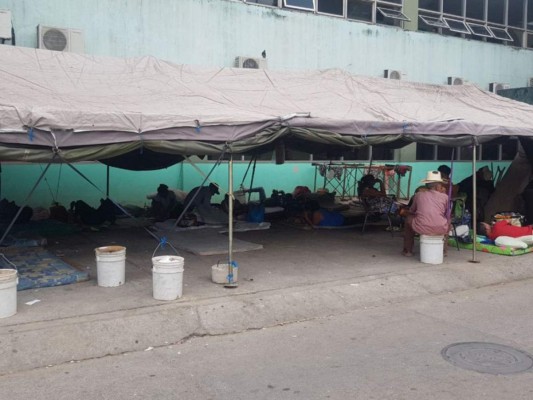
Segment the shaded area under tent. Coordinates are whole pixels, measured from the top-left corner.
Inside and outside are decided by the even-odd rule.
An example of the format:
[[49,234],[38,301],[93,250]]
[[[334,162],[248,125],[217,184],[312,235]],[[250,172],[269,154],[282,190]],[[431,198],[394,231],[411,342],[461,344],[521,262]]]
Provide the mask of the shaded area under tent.
[[[355,76],[340,70],[306,71],[275,71],[226,68],[204,68],[173,64],[150,57],[129,59],[105,58],[0,45],[3,66],[0,77],[0,161],[50,162],[105,161],[112,165],[138,164],[142,154],[166,154],[170,160],[189,155],[228,155],[229,195],[233,198],[232,157],[236,154],[247,154],[272,149],[294,148],[310,152],[326,149],[331,153],[372,145],[397,148],[416,142],[454,147],[473,145],[473,173],[475,177],[476,145],[509,136],[533,137],[533,107],[486,92],[472,85],[446,86]],[[229,258],[231,262],[232,212],[230,201]],[[126,154],[129,161],[116,159]]]

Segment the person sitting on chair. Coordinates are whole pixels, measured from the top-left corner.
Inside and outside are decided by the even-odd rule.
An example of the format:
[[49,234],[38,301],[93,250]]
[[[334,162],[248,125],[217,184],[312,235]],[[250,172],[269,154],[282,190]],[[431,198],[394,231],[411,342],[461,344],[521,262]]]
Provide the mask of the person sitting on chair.
[[[358,186],[358,195],[362,202],[367,204],[364,205],[377,212],[386,213],[395,213],[398,209],[398,205],[394,200],[394,198],[387,195],[383,181],[374,177],[372,174],[367,174],[360,179]],[[376,184],[379,184],[379,189],[375,188]]]
[[[384,184],[382,180],[376,178],[371,174],[367,174],[361,178],[358,184],[358,197],[387,197]],[[376,189],[375,186],[379,182],[379,189]]]
[[174,192],[168,189],[168,186],[164,184],[160,184],[157,190],[157,195],[152,198],[152,202],[151,204],[153,216],[155,217],[156,221],[164,221],[174,216],[174,212],[177,205],[177,200],[176,196]]
[[439,171],[428,171],[426,179],[421,182],[427,185],[428,190],[417,192],[413,198],[412,204],[409,210],[409,214],[406,219],[404,229],[404,242],[402,254],[405,256],[413,256],[414,239],[415,233],[434,236],[447,234],[449,230],[449,223],[447,215],[448,203],[448,197],[445,191],[444,182]]

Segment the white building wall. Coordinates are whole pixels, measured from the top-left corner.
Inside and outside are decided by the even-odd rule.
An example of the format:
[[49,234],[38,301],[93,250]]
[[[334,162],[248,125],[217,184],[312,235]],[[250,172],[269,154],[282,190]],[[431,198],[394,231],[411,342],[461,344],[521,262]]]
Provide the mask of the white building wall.
[[237,0],[4,0],[0,0],[0,9],[12,10],[17,46],[36,47],[37,39],[36,28],[37,24],[80,29],[84,32],[86,54],[122,57],[152,55],[172,62],[209,66],[231,66],[238,55],[261,57],[261,52],[266,49],[269,69],[308,69],[341,68],[356,74],[382,77],[384,69],[397,69],[406,74],[405,79],[427,83],[444,84],[448,76],[460,76],[486,90],[490,82],[508,83],[513,87],[523,87],[533,75],[533,51],[494,44],[421,32],[405,31],[399,28],[373,25],[310,13],[245,4]]

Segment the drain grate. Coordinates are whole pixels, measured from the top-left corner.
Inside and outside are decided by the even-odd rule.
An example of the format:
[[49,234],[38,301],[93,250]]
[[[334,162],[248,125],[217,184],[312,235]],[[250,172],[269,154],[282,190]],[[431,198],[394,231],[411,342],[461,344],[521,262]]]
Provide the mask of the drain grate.
[[533,360],[532,356],[524,352],[508,346],[493,343],[475,342],[466,342],[453,344],[446,347],[441,351],[443,358],[447,361],[458,367],[483,373],[498,375],[514,374],[528,370],[533,366]]

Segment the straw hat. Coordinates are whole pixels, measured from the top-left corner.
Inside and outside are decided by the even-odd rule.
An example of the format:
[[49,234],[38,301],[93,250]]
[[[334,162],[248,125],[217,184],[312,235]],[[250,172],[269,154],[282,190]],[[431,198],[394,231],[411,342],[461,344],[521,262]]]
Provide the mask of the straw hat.
[[426,179],[421,181],[423,183],[442,183],[444,182],[439,171],[429,171],[428,170]]

